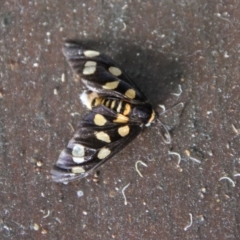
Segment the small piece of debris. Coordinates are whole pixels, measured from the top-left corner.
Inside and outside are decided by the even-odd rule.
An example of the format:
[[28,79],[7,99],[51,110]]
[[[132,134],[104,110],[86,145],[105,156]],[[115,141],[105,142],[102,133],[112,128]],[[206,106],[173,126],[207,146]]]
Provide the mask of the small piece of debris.
[[141,173],[138,169],[138,165],[139,163],[144,166],[147,167],[147,166],[148,165],[143,162],[139,160],[140,161],[136,161],[135,166],[135,168],[137,172],[140,176],[141,177],[143,177]]
[[127,200],[125,194],[125,192],[123,191],[127,190],[125,189],[129,187],[130,183],[128,184],[122,189],[122,193],[124,198],[124,204],[127,205]]
[[164,113],[166,110],[165,105],[160,104],[158,105],[162,110]]
[[58,91],[55,87],[54,91],[54,95],[58,95]]
[[33,230],[38,231],[40,227],[39,226],[37,223],[34,223],[31,227]]
[[203,215],[199,215],[195,218],[197,218],[198,222],[203,222],[205,220]]
[[192,224],[192,215],[193,214],[189,213],[190,218],[190,222],[184,229],[185,232],[188,228],[190,228]]
[[190,151],[189,150],[185,150],[185,154],[189,157],[190,157]]
[[240,129],[238,129],[232,124],[233,131],[238,135],[240,134]]
[[84,194],[82,190],[78,190],[77,193],[77,195],[78,197],[82,197]]
[[42,161],[37,161],[36,165],[39,167],[41,167],[43,165]]
[[61,76],[61,81],[64,82],[65,82],[65,74],[63,72]]
[[44,235],[47,234],[47,230],[46,229],[42,229],[41,233]]
[[177,93],[173,93],[171,94],[178,97],[182,94],[182,90],[181,85],[178,85],[178,88],[179,92]]
[[99,173],[97,172],[95,172],[93,177],[92,180],[93,182],[98,183],[99,183]]
[[43,218],[47,218],[50,214],[50,213],[49,209],[47,213],[44,217],[43,215]]
[[126,29],[127,28],[125,23],[123,22],[122,21],[123,25],[123,29],[122,27],[121,31],[125,31]]
[[170,151],[168,153],[169,155],[173,155],[177,156],[178,160],[178,167],[180,165],[181,159],[181,155],[179,153]]
[[189,150],[185,150],[185,153],[189,159],[197,163],[201,164],[201,161],[195,158],[191,157],[191,154]]
[[235,187],[235,183],[234,182],[231,178],[227,177],[222,177],[218,180],[220,181],[224,179],[225,179],[231,182],[233,187]]
[[68,123],[68,124],[70,127],[73,133],[75,131],[71,123]]

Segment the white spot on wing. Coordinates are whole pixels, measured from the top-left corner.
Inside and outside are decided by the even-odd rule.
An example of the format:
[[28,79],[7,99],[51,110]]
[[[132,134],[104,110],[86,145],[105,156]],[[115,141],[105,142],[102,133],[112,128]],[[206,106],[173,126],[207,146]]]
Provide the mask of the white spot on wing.
[[84,66],[83,73],[85,75],[89,75],[93,74],[96,70],[96,67],[97,63],[93,61],[87,61]]
[[86,50],[85,52],[84,50],[84,55],[87,57],[91,57],[89,58],[98,56],[101,54],[99,52],[92,50]]
[[74,162],[76,163],[80,163],[84,162],[85,149],[84,146],[83,146],[79,144],[75,144],[72,151],[72,157]]
[[84,173],[85,171],[83,167],[77,166],[72,168],[72,173]]

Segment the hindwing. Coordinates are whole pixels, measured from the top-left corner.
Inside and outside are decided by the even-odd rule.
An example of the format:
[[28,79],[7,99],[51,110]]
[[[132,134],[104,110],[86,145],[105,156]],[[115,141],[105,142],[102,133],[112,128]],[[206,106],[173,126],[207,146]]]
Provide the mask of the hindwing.
[[[141,129],[140,125],[125,123],[127,124],[114,123],[111,119],[118,116],[109,115],[109,113],[105,107],[98,107],[102,108],[99,114],[96,108],[95,111],[91,111],[85,115],[80,124],[77,131],[69,142],[66,149],[62,151],[52,171],[52,177],[55,182],[68,182],[76,179],[85,177],[122,149],[136,137],[140,133]],[[98,126],[95,122],[96,116],[98,119]],[[105,108],[106,112],[103,112]]]

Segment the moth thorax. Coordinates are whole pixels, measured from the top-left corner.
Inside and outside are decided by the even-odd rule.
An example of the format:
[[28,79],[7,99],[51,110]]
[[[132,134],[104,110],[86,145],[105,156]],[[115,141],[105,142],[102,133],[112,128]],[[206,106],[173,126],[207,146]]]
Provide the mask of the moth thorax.
[[133,118],[142,123],[147,124],[153,121],[155,117],[155,113],[152,108],[150,104],[146,104],[144,105],[138,105],[134,106],[131,112],[130,117]]

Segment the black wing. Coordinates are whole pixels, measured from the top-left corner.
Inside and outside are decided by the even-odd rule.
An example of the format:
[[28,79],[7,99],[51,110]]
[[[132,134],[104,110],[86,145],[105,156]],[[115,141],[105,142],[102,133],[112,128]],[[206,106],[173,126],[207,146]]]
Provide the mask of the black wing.
[[91,90],[95,92],[105,94],[103,95],[111,96],[127,100],[134,103],[148,102],[144,95],[132,81],[123,70],[119,68],[115,62],[108,56],[99,52],[92,50],[88,50],[81,47],[78,43],[74,41],[69,40],[66,41],[63,49],[63,53],[68,61],[75,74],[80,77],[86,86]]
[[52,179],[56,182],[66,182],[85,177],[122,149],[136,137],[141,132],[141,128],[138,124],[124,123],[116,123],[112,120],[117,117],[116,113],[103,106],[99,106],[85,115],[80,124],[77,131],[74,136],[69,142],[67,148],[62,151],[52,171]]

